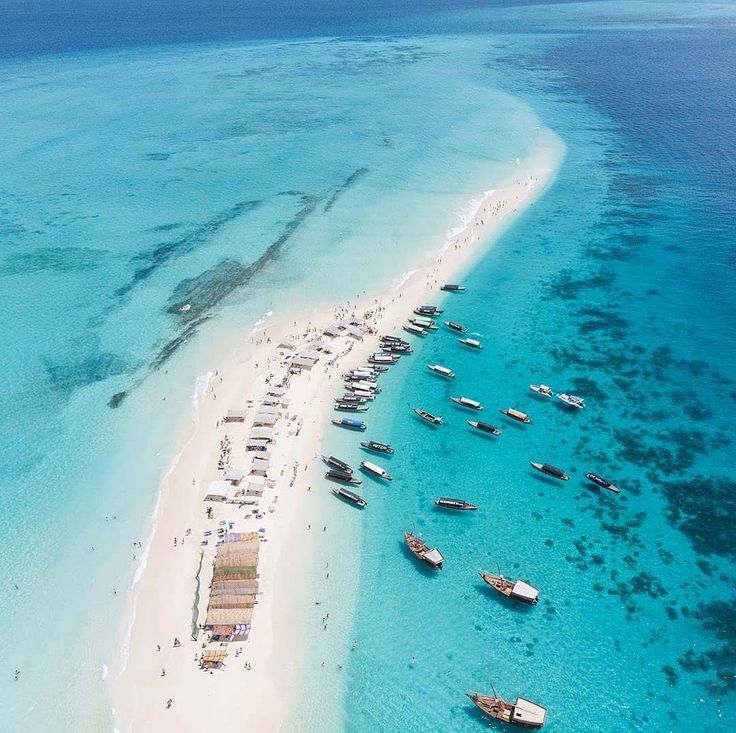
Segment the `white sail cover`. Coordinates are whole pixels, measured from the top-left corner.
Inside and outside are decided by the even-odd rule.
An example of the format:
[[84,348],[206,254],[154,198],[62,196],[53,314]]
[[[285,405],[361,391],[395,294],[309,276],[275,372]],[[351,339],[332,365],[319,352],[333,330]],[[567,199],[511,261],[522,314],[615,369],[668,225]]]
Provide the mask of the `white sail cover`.
[[522,698],[518,698],[514,706],[513,713],[513,721],[517,723],[522,724],[540,727],[544,724],[547,712],[545,708],[530,701]]
[[517,580],[512,589],[512,596],[521,599],[532,602],[538,600],[539,593],[537,589],[521,580]]

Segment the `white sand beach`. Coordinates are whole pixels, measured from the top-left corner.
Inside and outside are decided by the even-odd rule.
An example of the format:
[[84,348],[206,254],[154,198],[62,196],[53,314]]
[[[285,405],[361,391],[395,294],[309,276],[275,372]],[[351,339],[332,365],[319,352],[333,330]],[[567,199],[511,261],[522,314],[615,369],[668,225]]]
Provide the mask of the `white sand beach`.
[[[261,329],[213,367],[206,391],[200,396],[198,420],[172,469],[162,482],[160,498],[147,541],[133,550],[141,566],[130,592],[128,616],[121,631],[121,657],[109,665],[117,731],[196,732],[224,727],[245,731],[278,731],[288,717],[300,684],[300,664],[307,643],[302,620],[313,599],[313,541],[323,524],[313,501],[325,467],[316,459],[328,420],[340,414],[332,411],[333,398],[338,395],[343,371],[363,364],[370,353],[378,350],[377,334],[399,330],[414,306],[437,301],[439,284],[456,281],[518,214],[527,209],[552,181],[564,155],[564,145],[551,133],[542,130],[537,154],[520,162],[512,177],[481,197],[474,217],[449,239],[426,244],[436,256],[433,262],[416,270],[398,288],[377,297],[309,313],[296,312],[280,319],[269,318]],[[192,640],[192,624],[197,572],[201,562],[198,624],[205,619],[216,531],[222,522],[232,522],[232,532],[262,531],[258,568],[260,588],[248,640],[219,647],[201,629]],[[253,454],[245,446],[258,407],[269,388],[289,377],[289,358],[319,340],[326,346],[313,368],[290,375],[269,449],[268,481],[259,502],[260,518],[252,516],[253,505],[204,502],[210,483],[223,477],[218,465],[224,438],[229,440],[229,466],[249,470]],[[322,334],[331,324],[354,315],[370,331],[361,340],[344,332],[333,338]],[[206,647],[228,649],[225,668],[203,672],[196,659]],[[245,409],[245,422],[223,422],[228,409]],[[288,337],[297,341],[296,349],[278,347]],[[213,507],[213,519],[207,518],[206,507]]]

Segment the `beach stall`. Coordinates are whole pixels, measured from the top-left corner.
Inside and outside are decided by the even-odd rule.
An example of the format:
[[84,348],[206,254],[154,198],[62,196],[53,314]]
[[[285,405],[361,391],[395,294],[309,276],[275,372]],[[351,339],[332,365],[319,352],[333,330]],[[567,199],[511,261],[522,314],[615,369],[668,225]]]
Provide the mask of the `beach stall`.
[[290,362],[292,367],[296,367],[300,368],[311,369],[318,360],[309,358],[302,356],[295,356]]
[[267,450],[270,441],[263,439],[249,439],[246,443],[246,451],[252,451],[263,452]]
[[225,470],[223,476],[223,480],[228,482],[232,485],[238,486],[245,477],[245,473],[244,469],[238,468],[229,468]]
[[248,477],[246,492],[246,496],[253,497],[261,497],[265,487],[265,477],[258,475],[252,475]]
[[223,649],[207,649],[203,651],[200,662],[202,669],[219,669],[223,667],[228,654],[227,650]]
[[224,418],[224,422],[244,422],[246,418],[247,414],[247,410],[243,409],[235,409],[233,410],[228,410]]
[[364,336],[367,330],[363,326],[357,325],[351,325],[346,329],[346,333],[350,336],[360,341]]
[[251,470],[251,474],[265,476],[269,468],[270,464],[270,457],[264,456],[266,457],[256,456],[253,460],[253,464]]
[[279,418],[278,414],[259,411],[254,418],[253,423],[254,427],[271,427],[277,422]]
[[230,482],[225,480],[218,480],[212,482],[208,488],[207,493],[205,496],[204,501],[215,502],[224,502],[228,500],[229,492],[232,486]]
[[273,429],[270,427],[254,427],[251,431],[250,435],[250,439],[264,440],[270,443],[273,439]]
[[279,343],[278,348],[282,348],[292,350],[296,348],[299,343],[297,339],[293,338],[285,338]]

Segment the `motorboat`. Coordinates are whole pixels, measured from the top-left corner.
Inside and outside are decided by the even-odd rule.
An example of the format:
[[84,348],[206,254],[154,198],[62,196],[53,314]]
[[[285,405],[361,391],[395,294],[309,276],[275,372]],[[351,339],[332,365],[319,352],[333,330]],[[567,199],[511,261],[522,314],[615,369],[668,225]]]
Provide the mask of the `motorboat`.
[[423,328],[427,330],[438,330],[437,326],[431,318],[425,317],[415,317],[409,319],[409,322],[414,325]]
[[407,344],[409,343],[402,338],[397,336],[391,335],[383,335],[378,338],[382,342],[393,342],[403,344]]
[[455,510],[462,510],[466,511],[471,510],[477,510],[478,506],[461,499],[450,498],[446,497],[441,497],[435,500],[435,505],[444,508]]
[[464,326],[458,323],[450,321],[444,321],[444,325],[454,331],[462,333],[466,333],[468,329]]
[[357,430],[363,431],[367,429],[367,425],[361,421],[353,419],[347,418],[340,419],[335,419],[331,420],[332,424],[338,426],[343,427],[348,429]]
[[510,581],[499,575],[495,575],[483,570],[480,575],[484,582],[504,596],[533,605],[537,604],[539,597],[539,591],[529,584],[522,580]]
[[455,378],[455,373],[450,369],[446,367],[439,365],[427,364],[427,368],[431,371],[441,376],[448,378]]
[[363,412],[369,409],[367,405],[359,404],[352,402],[339,402],[333,406],[334,411],[357,412]]
[[365,373],[347,373],[343,375],[343,381],[354,382],[365,382],[376,383],[377,381],[376,377],[371,374]]
[[540,729],[545,724],[547,709],[531,701],[520,697],[513,703],[499,697],[494,691],[494,696],[484,695],[477,693],[466,693],[471,701],[484,713],[490,717],[506,723],[529,729]]
[[342,483],[357,485],[362,484],[362,479],[353,475],[337,469],[332,469],[325,473],[325,478]]
[[406,531],[405,530],[404,535],[406,543],[412,553],[419,559],[427,563],[435,569],[441,569],[444,562],[444,558],[438,549],[429,547],[429,545],[418,537]]
[[391,481],[393,477],[384,469],[377,465],[371,462],[367,461],[363,461],[361,464],[361,468],[371,474],[379,478]]
[[358,380],[354,381],[347,381],[345,384],[345,389],[352,390],[360,390],[370,392],[376,394],[380,394],[381,390],[376,383],[364,380]]
[[478,421],[466,421],[470,426],[477,429],[482,432],[497,436],[501,435],[502,431],[496,427],[490,424],[484,422]]
[[531,462],[532,467],[541,472],[561,480],[570,480],[570,476],[560,469],[549,464],[535,462]]
[[419,408],[413,408],[413,412],[426,421],[434,425],[441,425],[443,421],[442,417],[433,415],[426,411]]
[[381,352],[377,352],[370,355],[367,360],[369,364],[393,364],[397,363],[400,357],[394,354],[389,354]]
[[363,404],[367,402],[366,398],[356,396],[353,394],[345,394],[340,397],[335,398],[334,401],[336,403],[342,403]]
[[470,338],[462,338],[458,341],[464,345],[477,350],[483,350],[483,346],[480,341]]
[[432,317],[440,315],[444,312],[444,310],[432,305],[421,305],[414,309],[414,314],[421,316],[427,316]]
[[395,354],[399,355],[411,353],[413,350],[411,345],[407,345],[395,343],[390,343],[384,344],[381,347],[382,352],[391,354]]
[[500,412],[508,417],[526,424],[531,424],[532,420],[528,415],[512,408],[508,408],[506,409],[501,409]]
[[344,388],[351,392],[353,396],[366,400],[370,400],[371,401],[375,399],[376,395],[375,391],[370,391],[354,387],[351,385]]
[[353,469],[347,463],[336,457],[323,455],[321,457],[324,463],[330,467],[331,469],[335,469],[343,472],[347,474],[353,474]]
[[409,333],[420,336],[425,336],[427,332],[426,329],[411,323],[408,323],[403,326],[404,330]]
[[387,454],[394,454],[394,449],[388,444],[375,441],[367,441],[365,442],[361,442],[360,445],[367,450]]
[[384,373],[388,371],[388,367],[386,366],[376,365],[372,365],[372,367],[373,371],[377,374]]
[[620,493],[620,488],[609,480],[593,472],[589,472],[585,474],[587,479],[598,485],[615,493]]
[[447,292],[462,292],[466,290],[465,286],[457,284],[451,283],[443,284],[440,289]]
[[367,502],[364,498],[353,492],[343,487],[338,487],[331,490],[334,495],[356,505],[361,508],[367,507]]
[[478,411],[482,411],[483,407],[481,403],[473,399],[462,396],[458,397],[451,397],[450,399],[456,404],[460,406],[469,408]]
[[565,393],[559,393],[555,395],[561,401],[570,406],[578,409],[582,409],[586,406],[583,398],[578,396]]
[[529,385],[530,389],[539,395],[545,397],[549,397],[553,396],[553,392],[551,388],[547,385],[542,384],[538,385],[532,385]]

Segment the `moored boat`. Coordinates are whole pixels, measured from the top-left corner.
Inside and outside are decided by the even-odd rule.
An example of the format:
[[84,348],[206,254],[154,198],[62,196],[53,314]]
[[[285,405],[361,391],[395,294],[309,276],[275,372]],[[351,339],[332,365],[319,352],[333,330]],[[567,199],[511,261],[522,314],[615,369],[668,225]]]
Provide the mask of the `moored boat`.
[[367,450],[387,454],[394,454],[394,449],[388,444],[375,441],[367,441],[365,442],[361,442],[360,445]]
[[361,463],[361,468],[369,473],[379,478],[391,481],[392,477],[386,470],[375,464],[366,460]]
[[565,393],[557,393],[556,397],[564,403],[572,407],[579,409],[583,409],[585,406],[584,398],[578,396]]
[[338,487],[331,490],[334,495],[356,505],[361,508],[367,507],[367,502],[364,498],[353,492],[342,487]]
[[383,335],[378,338],[383,343],[397,343],[404,344],[408,345],[409,342],[406,341],[402,338],[398,336],[392,335]]
[[421,305],[414,309],[414,314],[421,316],[427,316],[432,317],[437,315],[441,315],[444,311],[436,306],[430,305]]
[[455,378],[455,373],[450,369],[441,365],[431,364],[427,364],[427,368],[431,371],[441,376],[448,378]]
[[388,365],[397,363],[400,357],[398,355],[381,352],[377,352],[370,355],[367,360],[369,364],[388,364]]
[[355,387],[351,385],[349,386],[345,385],[345,389],[351,391],[353,396],[358,397],[362,399],[371,401],[375,399],[376,395],[376,391],[370,391]]
[[321,457],[323,462],[331,468],[341,471],[348,474],[353,474],[353,469],[347,463],[336,457],[323,455]]
[[369,409],[367,405],[357,403],[353,402],[339,402],[333,406],[334,411],[351,412],[363,412]]
[[537,604],[539,596],[539,591],[529,584],[524,581],[520,580],[513,582],[506,579],[501,575],[495,575],[483,570],[480,575],[484,582],[504,596],[533,605]]
[[343,396],[335,398],[334,401],[336,403],[343,403],[364,404],[367,402],[366,398],[362,397],[355,396],[354,394],[344,394]]
[[455,322],[449,321],[444,321],[444,325],[454,331],[462,333],[466,333],[468,329],[461,324]]
[[441,425],[443,421],[442,417],[433,415],[426,411],[419,408],[413,408],[413,412],[426,421],[434,425]]
[[538,385],[531,384],[529,385],[530,389],[539,395],[545,397],[552,397],[553,393],[552,389],[547,385],[542,384]]
[[447,292],[462,292],[466,290],[465,286],[453,283],[447,283],[442,285],[440,289]]
[[367,425],[361,421],[353,419],[347,418],[343,418],[339,420],[335,419],[331,420],[332,424],[337,426],[344,427],[350,429],[363,431],[367,429]]
[[483,407],[481,403],[473,399],[462,396],[458,397],[451,397],[450,399],[456,404],[460,406],[469,408],[478,411],[482,411]]
[[408,324],[404,324],[403,329],[407,332],[416,335],[421,336],[425,336],[427,332],[425,328],[415,325],[411,323],[406,323]]
[[461,338],[458,342],[464,345],[477,350],[482,350],[483,346],[480,341],[470,338]]
[[482,432],[497,436],[502,434],[501,430],[494,426],[490,424],[484,422],[478,421],[467,421],[470,426],[477,429]]
[[544,463],[531,462],[532,467],[541,472],[556,478],[567,481],[571,478],[562,470],[552,465]]
[[405,530],[404,535],[406,543],[412,553],[419,559],[427,563],[435,569],[441,569],[443,565],[444,559],[439,550],[435,548],[431,548],[420,538],[406,531]]
[[477,510],[478,506],[461,499],[458,499],[446,497],[441,497],[435,500],[435,505],[444,508],[456,510]]
[[615,493],[620,493],[620,488],[611,481],[593,472],[589,472],[585,474],[587,479],[598,485]]
[[362,479],[344,471],[336,469],[332,469],[325,473],[325,478],[342,483],[357,485],[362,484]]
[[510,408],[506,409],[501,409],[500,412],[508,417],[526,424],[531,424],[532,420],[528,415],[520,411]]
[[485,714],[499,721],[530,729],[538,729],[543,727],[546,719],[547,709],[524,698],[517,698],[514,704],[501,698],[494,692],[494,696],[484,695],[477,693],[466,693],[472,702]]
[[382,344],[381,348],[382,352],[390,354],[394,354],[399,355],[412,353],[412,349],[411,345],[407,345],[395,343],[385,343],[387,344]]
[[409,322],[414,325],[423,328],[427,330],[438,330],[437,326],[431,318],[425,317],[412,317],[414,318],[409,318]]

